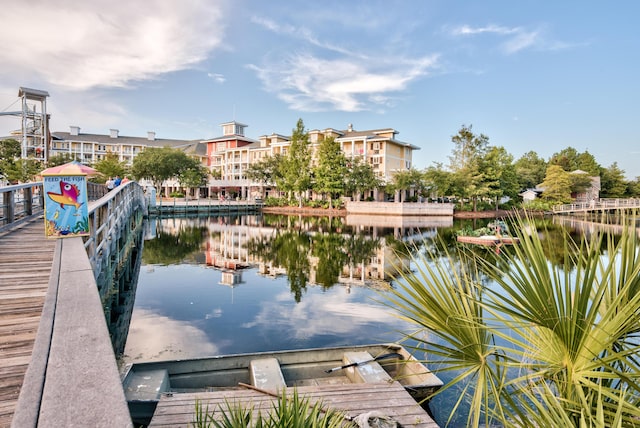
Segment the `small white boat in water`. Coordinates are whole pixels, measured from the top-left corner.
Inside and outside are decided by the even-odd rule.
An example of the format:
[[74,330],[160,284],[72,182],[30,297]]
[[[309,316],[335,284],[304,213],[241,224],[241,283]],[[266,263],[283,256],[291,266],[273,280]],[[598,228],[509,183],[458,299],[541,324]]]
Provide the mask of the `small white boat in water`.
[[134,423],[148,424],[162,395],[172,394],[233,390],[241,389],[243,384],[250,385],[263,390],[276,391],[289,387],[327,386],[360,383],[376,383],[398,381],[417,401],[427,397],[443,385],[442,381],[403,347],[397,344],[373,344],[369,345],[238,354],[195,359],[137,363],[126,366],[122,376],[123,386]]

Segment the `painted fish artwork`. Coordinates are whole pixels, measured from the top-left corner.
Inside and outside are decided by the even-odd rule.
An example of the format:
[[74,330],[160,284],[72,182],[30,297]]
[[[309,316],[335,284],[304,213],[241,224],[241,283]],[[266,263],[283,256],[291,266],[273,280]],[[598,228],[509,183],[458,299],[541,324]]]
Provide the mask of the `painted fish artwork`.
[[74,205],[76,209],[80,208],[81,204],[78,200],[80,193],[77,185],[68,183],[64,181],[60,181],[60,193],[47,192],[48,197],[58,204],[63,208],[65,204],[70,205]]
[[89,227],[86,176],[68,176],[44,175],[45,208],[45,233],[47,238],[62,238],[89,235]]

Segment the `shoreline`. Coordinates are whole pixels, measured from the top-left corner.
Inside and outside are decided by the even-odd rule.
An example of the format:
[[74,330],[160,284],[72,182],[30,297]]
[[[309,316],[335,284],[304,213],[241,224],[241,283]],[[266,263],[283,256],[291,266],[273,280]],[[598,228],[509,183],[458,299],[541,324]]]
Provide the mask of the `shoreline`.
[[[346,217],[348,213],[347,213],[346,209],[332,209],[316,208],[280,207],[262,207],[262,212],[270,214],[292,214],[310,216],[314,216],[318,215],[323,216],[335,216]],[[454,219],[470,219],[493,218],[502,218],[507,217],[513,213],[513,210],[493,210],[491,211],[479,211],[475,212],[471,211],[454,211],[453,216]]]

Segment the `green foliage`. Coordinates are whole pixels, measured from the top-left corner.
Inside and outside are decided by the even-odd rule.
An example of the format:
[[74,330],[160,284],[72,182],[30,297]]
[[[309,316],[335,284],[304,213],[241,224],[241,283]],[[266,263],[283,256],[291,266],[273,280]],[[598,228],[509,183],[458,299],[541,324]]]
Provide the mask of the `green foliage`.
[[490,195],[490,183],[491,177],[487,176],[486,168],[484,168],[484,159],[489,149],[488,137],[484,134],[476,135],[472,132],[472,126],[463,126],[458,133],[450,139],[454,144],[454,148],[450,157],[450,168],[453,174],[453,183],[456,193],[460,194],[463,198],[471,198],[473,205],[473,210],[476,211],[476,203],[478,198]]
[[145,244],[143,256],[143,262],[146,264],[170,265],[181,261],[201,248],[203,237],[206,235],[207,229],[198,227],[183,227],[176,232],[158,231],[156,238],[148,241]]
[[372,168],[373,167],[358,156],[347,161],[346,165],[347,169],[345,180],[345,190],[344,194],[357,194],[354,200],[359,200],[362,193],[366,190],[377,188],[381,186],[380,180],[376,176]]
[[345,178],[347,171],[347,161],[344,154],[341,149],[339,144],[332,136],[322,141],[318,150],[318,158],[316,167],[313,169],[315,180],[313,188],[316,192],[329,197],[329,207],[332,208],[332,203],[333,199],[343,194],[345,190]]
[[550,164],[547,170],[545,178],[541,185],[543,189],[542,198],[548,201],[558,203],[566,203],[571,202],[571,179],[570,174],[563,169],[560,165]]
[[596,161],[593,155],[586,151],[580,154],[574,147],[568,147],[552,155],[548,163],[550,165],[558,165],[568,172],[572,172],[578,170],[586,171],[589,175],[595,176],[599,175],[601,167]]
[[21,157],[21,144],[18,140],[10,138],[0,141],[0,160],[4,161],[9,160],[13,160],[17,159]]
[[20,142],[14,139],[5,139],[0,142],[0,177],[3,177],[10,182],[27,182],[32,181],[39,172],[44,169],[42,162],[32,159],[20,159],[21,153],[21,146]]
[[444,170],[442,163],[436,163],[428,168],[423,172],[424,183],[430,197],[435,198],[445,196],[451,194],[453,179],[451,172]]
[[612,165],[607,168],[602,169],[601,174],[601,189],[600,196],[606,198],[621,198],[627,196],[628,185],[624,178],[624,171],[619,168],[615,161]]
[[167,147],[158,148],[152,147],[146,149],[135,157],[133,163],[131,170],[131,174],[138,180],[143,179],[147,179],[153,182],[155,187],[159,190],[162,183],[166,180],[175,177],[179,177],[187,170],[196,168],[199,162],[180,150]]
[[27,182],[34,181],[35,177],[44,169],[43,162],[33,159],[19,159],[12,162],[5,163],[3,173],[6,179],[12,182]]
[[119,156],[115,153],[108,153],[104,158],[99,161],[93,166],[97,171],[101,173],[103,177],[117,177],[115,176],[124,177],[126,174],[128,169],[126,163],[119,160]]
[[570,186],[571,192],[577,194],[586,192],[592,185],[592,179],[588,174],[584,173],[574,173],[569,173],[570,181],[571,185]]
[[546,161],[540,157],[535,151],[529,151],[520,157],[514,164],[518,185],[521,190],[529,188],[536,188],[544,179],[546,171],[547,165]]
[[254,410],[253,406],[225,401],[225,407],[219,406],[220,417],[215,419],[215,412],[209,412],[208,406],[203,408],[201,402],[196,401],[194,428],[244,428],[248,427],[265,428],[324,428],[355,427],[355,425],[347,420],[342,412],[324,408],[321,400],[311,404],[309,397],[301,397],[295,388],[292,397],[282,394],[274,404],[272,410],[266,415]]
[[[450,418],[463,403],[469,403],[467,426],[543,426],[582,427],[637,426],[640,415],[640,365],[637,360],[640,319],[640,264],[639,239],[633,227],[625,227],[619,237],[594,233],[587,239],[576,241],[566,235],[559,241],[543,240],[532,218],[516,218],[512,231],[516,231],[520,244],[502,249],[498,262],[459,246],[454,254],[437,255],[431,252],[413,259],[418,270],[401,274],[389,298],[389,305],[404,319],[418,328],[408,337],[418,343],[417,348],[430,354],[430,368],[440,366],[454,372],[453,380],[437,393],[460,387],[459,399],[455,404]],[[565,258],[561,265],[547,262],[547,247],[560,247],[551,251]],[[620,224],[635,224],[638,218],[634,215]],[[492,279],[490,288],[483,285],[483,276]]]
[[46,163],[47,167],[48,168],[49,168],[65,164],[73,161],[76,160],[75,156],[71,154],[67,153],[61,153],[49,157]]
[[256,162],[251,163],[248,167],[246,174],[247,178],[260,183],[263,185],[272,184],[282,181],[282,173],[281,168],[283,164],[283,157],[279,154],[272,156],[268,156]]
[[305,129],[302,119],[299,119],[296,126],[292,134],[289,150],[283,159],[279,170],[281,173],[277,182],[278,187],[283,191],[291,193],[297,193],[299,201],[299,206],[302,207],[303,193],[310,189],[311,183],[311,155],[309,145],[309,136]]
[[188,157],[189,161],[185,164],[178,174],[178,180],[182,186],[193,188],[197,188],[206,185],[207,181],[207,170],[204,166],[200,164],[198,160]]
[[553,206],[557,204],[553,201],[546,200],[538,198],[526,203],[524,206],[527,210],[532,211],[540,211],[547,212],[551,211]]
[[[424,194],[424,190],[425,188],[422,173],[412,168],[408,170],[397,171],[392,175],[392,180],[388,189],[390,191],[398,191],[405,193],[411,189],[413,189],[419,194]],[[407,195],[400,201],[407,201]]]

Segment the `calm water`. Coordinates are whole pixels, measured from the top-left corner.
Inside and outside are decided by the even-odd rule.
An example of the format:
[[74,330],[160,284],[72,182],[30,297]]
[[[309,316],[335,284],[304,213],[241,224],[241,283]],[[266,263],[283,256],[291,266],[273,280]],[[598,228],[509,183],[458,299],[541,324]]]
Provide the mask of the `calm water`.
[[[409,258],[399,259],[392,255],[402,242],[422,242],[438,234],[451,241],[455,229],[463,226],[445,218],[408,224],[408,219],[376,219],[387,224],[371,225],[372,218],[359,219],[243,216],[159,220],[149,223],[149,239],[145,244],[134,309],[123,359],[125,362],[198,357],[225,354],[399,341],[412,327],[397,319],[393,311],[381,303],[391,284],[384,274],[391,265],[412,269]],[[443,423],[456,393],[452,392],[434,400],[429,406],[437,421]],[[470,224],[475,228],[485,224]],[[560,256],[549,254],[550,259]]]

